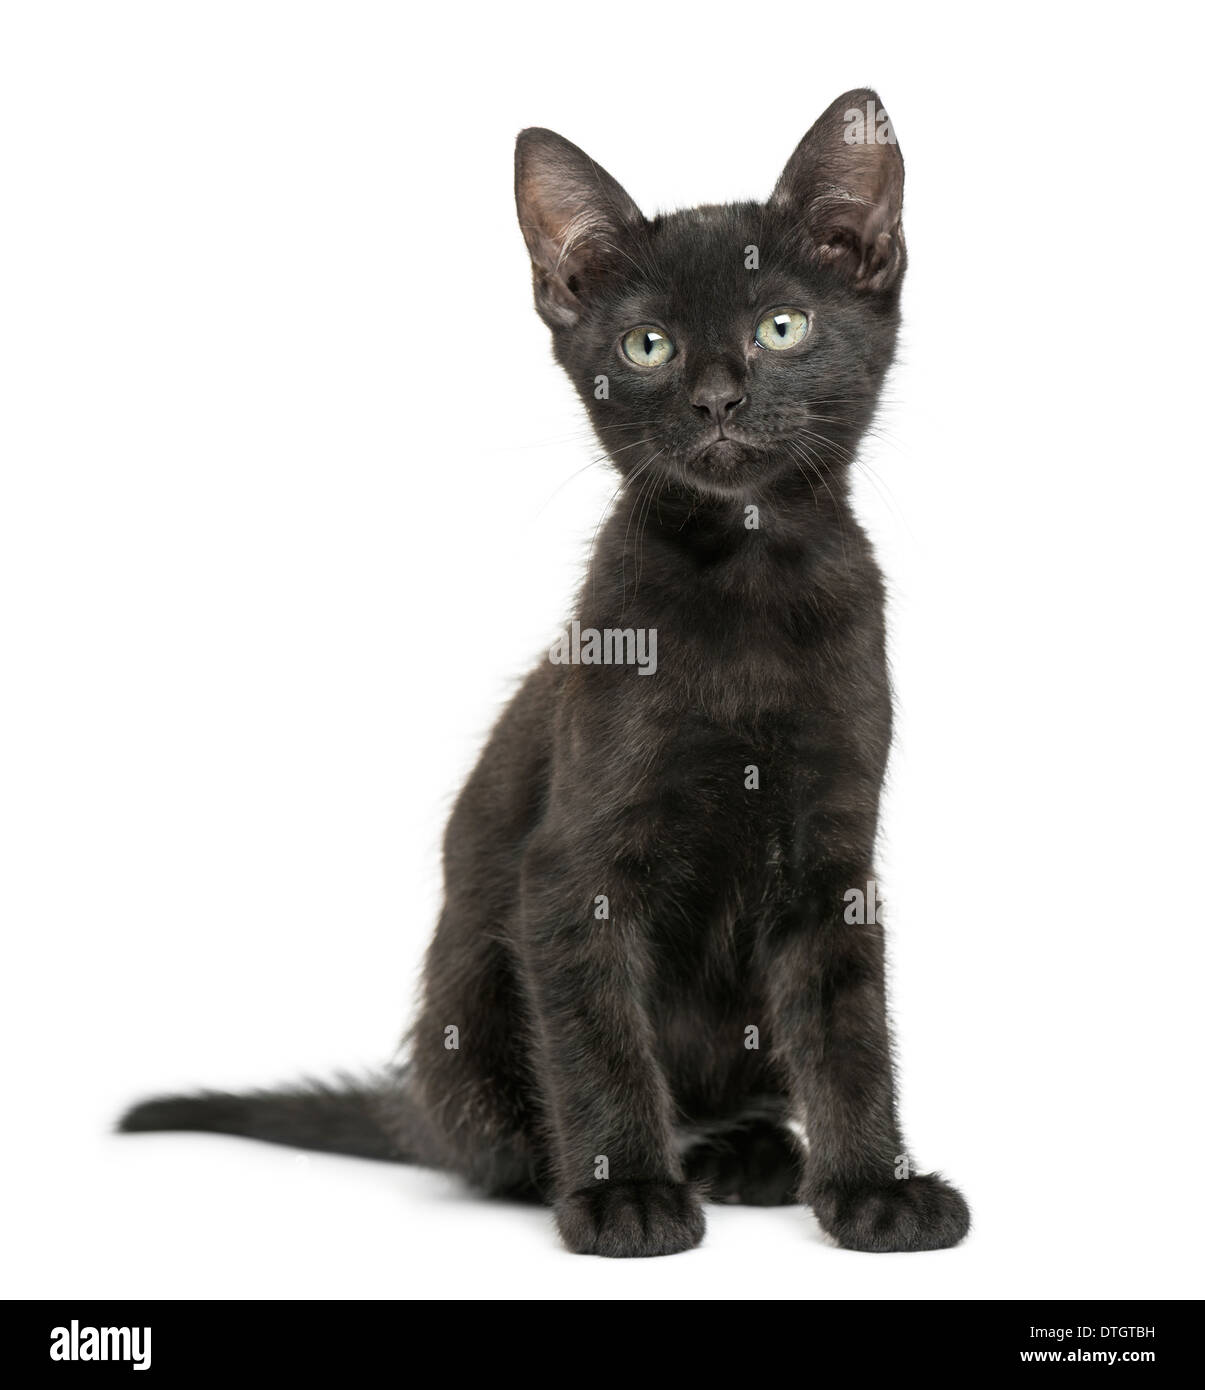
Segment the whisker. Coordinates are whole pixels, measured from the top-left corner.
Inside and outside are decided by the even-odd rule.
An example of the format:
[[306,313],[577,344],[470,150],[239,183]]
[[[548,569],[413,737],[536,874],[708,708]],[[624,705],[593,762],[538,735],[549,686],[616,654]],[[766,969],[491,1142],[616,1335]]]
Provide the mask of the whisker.
[[650,475],[652,484],[650,488],[642,517],[638,523],[635,552],[635,584],[633,592],[633,603],[638,595],[641,571],[641,562],[643,535],[647,529],[648,518],[655,499],[659,496],[659,492],[664,480],[660,475],[654,473]]
[[589,468],[594,466],[610,458],[614,455],[653,441],[649,439],[635,441],[610,450],[588,462],[560,483],[547,500],[534,515],[540,516],[565,487],[578,476]]
[[[643,484],[629,512],[620,554],[621,562],[621,594],[625,595],[624,607],[626,608],[626,556],[628,536],[633,518],[637,513],[646,488],[651,481],[655,481],[655,475],[650,474]],[[665,450],[661,449],[643,462],[631,480],[633,484],[638,476],[647,471],[652,463]],[[639,534],[639,522],[637,522],[637,537]]]

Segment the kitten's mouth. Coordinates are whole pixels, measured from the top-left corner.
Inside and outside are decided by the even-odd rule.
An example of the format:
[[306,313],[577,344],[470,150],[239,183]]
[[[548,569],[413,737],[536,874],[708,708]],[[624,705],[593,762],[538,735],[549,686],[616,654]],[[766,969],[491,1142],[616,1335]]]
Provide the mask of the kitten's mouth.
[[694,465],[705,460],[710,464],[726,465],[736,462],[746,449],[746,442],[736,435],[721,433],[705,442],[692,456],[690,462]]
[[680,458],[677,467],[687,484],[712,495],[726,498],[743,494],[760,467],[756,448],[744,436],[721,432],[708,438]]

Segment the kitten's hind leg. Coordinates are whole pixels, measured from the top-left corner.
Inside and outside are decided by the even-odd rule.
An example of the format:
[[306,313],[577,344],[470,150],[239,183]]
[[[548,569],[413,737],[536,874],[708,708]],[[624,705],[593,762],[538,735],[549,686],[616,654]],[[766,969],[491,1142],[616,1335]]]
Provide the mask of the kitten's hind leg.
[[684,1136],[686,1147],[683,1160],[687,1178],[700,1184],[709,1201],[759,1206],[798,1204],[804,1176],[805,1152],[802,1140],[779,1119],[755,1113],[734,1118],[731,1122],[712,1125]]

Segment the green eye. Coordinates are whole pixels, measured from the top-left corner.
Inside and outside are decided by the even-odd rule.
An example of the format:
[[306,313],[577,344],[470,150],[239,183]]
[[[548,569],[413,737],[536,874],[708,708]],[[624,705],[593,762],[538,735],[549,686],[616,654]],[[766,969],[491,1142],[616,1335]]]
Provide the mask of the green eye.
[[653,327],[641,326],[628,331],[622,339],[622,350],[628,360],[639,366],[653,368],[661,366],[673,356],[674,346],[671,340],[665,335]]
[[756,341],[761,347],[774,350],[783,350],[796,346],[807,334],[810,324],[808,315],[802,311],[784,308],[774,311],[763,318],[757,326]]

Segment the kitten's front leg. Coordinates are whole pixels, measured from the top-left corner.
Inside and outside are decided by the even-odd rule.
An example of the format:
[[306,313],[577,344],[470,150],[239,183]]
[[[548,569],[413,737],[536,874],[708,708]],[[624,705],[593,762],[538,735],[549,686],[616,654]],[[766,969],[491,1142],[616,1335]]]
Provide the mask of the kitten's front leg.
[[671,1096],[655,1055],[653,1032],[643,1004],[648,975],[646,894],[630,874],[618,870],[590,871],[578,849],[545,835],[533,841],[524,858],[521,877],[520,948],[526,990],[533,1019],[535,1068],[546,1116],[555,1174],[554,1210],[565,1245],[575,1252],[621,1257],[673,1254],[697,1246],[704,1233],[704,1215],[696,1190],[686,1182],[674,1147]]
[[[969,1228],[969,1212],[961,1193],[937,1176],[913,1174],[897,1122],[885,997],[883,935],[872,908],[870,857],[836,862],[821,855],[798,882],[790,907],[768,935],[766,969],[775,1052],[789,1078],[794,1100],[806,1117],[808,1156],[804,1193],[822,1227],[845,1248],[874,1252],[927,1250],[957,1245]],[[854,902],[845,896],[853,888],[863,895],[861,913]]]

